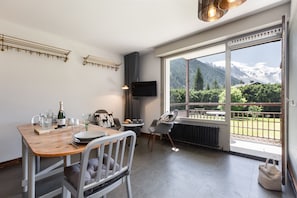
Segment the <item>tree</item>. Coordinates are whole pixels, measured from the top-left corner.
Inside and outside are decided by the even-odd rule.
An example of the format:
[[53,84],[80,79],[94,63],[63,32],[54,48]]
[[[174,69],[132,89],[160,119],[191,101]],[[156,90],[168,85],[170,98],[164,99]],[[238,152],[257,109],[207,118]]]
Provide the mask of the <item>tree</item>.
[[[243,95],[247,100],[249,102],[253,102],[258,103],[256,102],[264,103],[277,102],[281,102],[281,84],[276,83],[278,84],[255,84],[247,85],[239,87]],[[275,111],[279,112],[280,111],[280,107],[274,106],[264,106],[262,111]]]
[[258,113],[262,111],[263,109],[263,107],[261,106],[250,106],[249,105],[248,110],[254,119],[255,118],[256,118]]
[[216,79],[215,79],[213,83],[213,88],[215,89],[219,89],[220,87]]
[[[245,97],[243,95],[240,89],[239,89],[235,87],[231,87],[231,102],[234,103],[246,103],[247,101]],[[219,103],[225,103],[226,93],[224,90],[220,95],[219,98]],[[231,109],[233,111],[240,111],[244,109],[244,107],[242,106],[232,106]],[[218,107],[221,109],[223,109],[223,107],[221,106]]]
[[198,91],[201,90],[203,90],[204,84],[204,82],[202,74],[199,67],[198,66],[197,70],[194,83],[194,89]]
[[170,92],[170,102],[173,103],[184,103],[185,101],[185,91],[186,93],[185,89],[171,89]]

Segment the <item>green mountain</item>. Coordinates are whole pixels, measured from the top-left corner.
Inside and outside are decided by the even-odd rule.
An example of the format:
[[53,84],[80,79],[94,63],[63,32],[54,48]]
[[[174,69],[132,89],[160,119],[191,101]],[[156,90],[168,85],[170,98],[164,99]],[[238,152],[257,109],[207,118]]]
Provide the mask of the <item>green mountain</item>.
[[[214,66],[213,65],[201,62],[195,59],[193,59],[189,61],[189,78],[190,88],[194,90],[194,85],[196,73],[198,68],[200,68],[200,71],[202,75],[204,83],[204,89],[208,87],[213,88],[216,80],[218,86],[222,88],[223,87],[225,87],[225,70],[221,68]],[[181,58],[170,61],[170,73],[171,71],[170,80],[171,88],[185,88],[186,74],[186,66],[187,62],[185,59]],[[232,85],[241,83],[240,82],[240,80],[234,77],[231,77],[231,83]]]

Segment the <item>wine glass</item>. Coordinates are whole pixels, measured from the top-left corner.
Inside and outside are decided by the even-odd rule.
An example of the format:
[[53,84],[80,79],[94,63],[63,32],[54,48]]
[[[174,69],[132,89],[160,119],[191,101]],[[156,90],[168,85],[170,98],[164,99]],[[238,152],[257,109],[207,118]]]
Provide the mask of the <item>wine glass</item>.
[[89,114],[82,114],[83,124],[84,122],[85,128],[86,133],[88,130],[88,126],[90,122],[90,120],[91,114],[87,113]]
[[80,130],[80,126],[79,119],[75,118],[73,118],[73,121],[71,127],[72,125],[72,135],[73,141],[75,138],[75,134],[79,132]]

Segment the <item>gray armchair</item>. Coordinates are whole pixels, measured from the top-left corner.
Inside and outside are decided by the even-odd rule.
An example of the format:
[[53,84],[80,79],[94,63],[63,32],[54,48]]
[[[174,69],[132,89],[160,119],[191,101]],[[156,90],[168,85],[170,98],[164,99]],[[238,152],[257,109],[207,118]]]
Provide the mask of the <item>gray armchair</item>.
[[148,141],[148,145],[149,145],[151,140],[152,138],[151,149],[152,152],[154,142],[155,140],[155,136],[156,134],[163,135],[167,135],[170,141],[172,146],[172,150],[176,152],[179,150],[175,145],[170,135],[171,129],[173,128],[174,124],[174,122],[178,114],[178,110],[173,110],[175,111],[165,113],[157,120],[158,119],[153,120],[149,128],[150,136]]

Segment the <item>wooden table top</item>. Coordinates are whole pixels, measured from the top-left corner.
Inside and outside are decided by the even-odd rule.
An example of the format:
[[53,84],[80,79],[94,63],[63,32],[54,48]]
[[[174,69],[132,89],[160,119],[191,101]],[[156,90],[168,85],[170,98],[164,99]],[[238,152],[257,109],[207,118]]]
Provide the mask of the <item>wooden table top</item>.
[[[42,134],[35,133],[35,129],[40,129],[40,126],[29,124],[25,125],[21,125],[17,127],[17,128],[24,139],[34,154],[41,157],[58,157],[76,154],[80,153],[84,150],[85,146],[84,144],[79,145],[79,148],[75,148],[74,146],[70,144],[72,140],[72,133],[73,135],[72,127],[68,127],[60,129],[54,129],[48,133]],[[89,127],[89,131],[103,131],[110,135],[114,134],[119,133],[119,131],[90,124]],[[84,126],[82,125],[78,130],[84,131]]]

